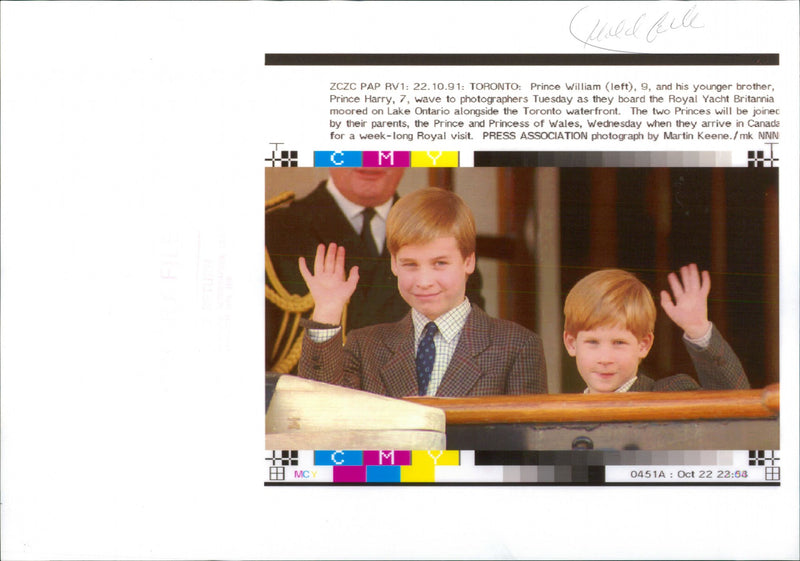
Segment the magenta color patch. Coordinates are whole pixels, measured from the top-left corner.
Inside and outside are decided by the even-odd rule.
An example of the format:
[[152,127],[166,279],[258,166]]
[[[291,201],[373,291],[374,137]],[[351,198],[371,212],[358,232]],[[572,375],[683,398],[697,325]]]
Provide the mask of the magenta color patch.
[[361,483],[366,482],[366,466],[333,466],[333,482],[352,482]]
[[364,151],[362,154],[362,166],[367,167],[410,167],[410,152],[406,151]]
[[363,465],[411,465],[411,451],[391,451],[385,450],[383,451],[363,451]]

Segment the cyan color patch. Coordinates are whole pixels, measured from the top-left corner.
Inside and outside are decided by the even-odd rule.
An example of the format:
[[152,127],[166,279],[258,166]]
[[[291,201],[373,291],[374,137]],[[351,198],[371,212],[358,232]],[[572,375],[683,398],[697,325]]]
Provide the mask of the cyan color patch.
[[362,167],[362,151],[314,151],[314,167]]
[[362,451],[357,451],[317,450],[314,455],[314,464],[322,466],[359,466],[363,465],[362,457]]
[[382,482],[397,483],[401,482],[401,467],[398,465],[368,465],[366,468],[366,481],[370,483]]

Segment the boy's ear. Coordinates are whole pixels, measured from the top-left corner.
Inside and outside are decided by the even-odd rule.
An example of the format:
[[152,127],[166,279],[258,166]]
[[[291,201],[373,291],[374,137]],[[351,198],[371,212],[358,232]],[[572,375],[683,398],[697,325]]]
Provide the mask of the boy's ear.
[[569,355],[569,356],[574,357],[576,356],[576,337],[564,330],[563,334],[563,338],[564,344]]
[[647,333],[643,338],[639,339],[638,343],[639,349],[639,358],[644,359],[648,354],[652,347],[654,340],[654,333]]
[[395,277],[396,275],[397,277],[397,272],[396,259],[395,255],[391,255],[390,258],[391,270]]
[[471,274],[474,272],[476,263],[476,257],[475,252],[473,252],[465,258],[465,265],[467,274]]

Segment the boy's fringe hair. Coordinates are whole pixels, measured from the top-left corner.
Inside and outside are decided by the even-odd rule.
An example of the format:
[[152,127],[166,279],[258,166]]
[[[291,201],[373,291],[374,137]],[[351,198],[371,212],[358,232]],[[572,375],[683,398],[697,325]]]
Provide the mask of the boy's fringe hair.
[[585,331],[605,326],[610,327],[618,326],[628,330],[640,339],[654,331],[656,308],[653,298],[646,286],[631,273],[618,269],[607,269],[594,272],[581,279],[570,291],[565,301],[564,310],[565,321],[563,330],[576,336],[579,331]]

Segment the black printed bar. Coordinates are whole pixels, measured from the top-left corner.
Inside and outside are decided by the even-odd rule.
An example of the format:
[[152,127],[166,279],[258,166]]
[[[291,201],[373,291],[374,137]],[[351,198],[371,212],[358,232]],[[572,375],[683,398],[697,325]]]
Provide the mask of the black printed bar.
[[572,466],[576,465],[593,466],[616,465],[621,462],[621,453],[613,451],[594,451],[590,450],[584,451],[544,451],[520,450],[518,451],[475,451],[475,465],[506,465],[522,466],[557,465]]
[[[473,155],[473,167],[734,167],[732,153],[728,151],[718,152],[706,151],[524,151],[475,151]],[[747,167],[777,168],[778,158],[768,151],[748,151]]]
[[[498,451],[484,450],[475,452],[475,466],[551,466],[555,465],[578,466],[606,466],[629,465],[643,466],[654,465],[716,465],[730,461],[730,451],[702,450],[671,450],[667,451],[631,450],[524,450]],[[779,459],[776,451],[766,451],[750,450],[749,455],[749,465],[756,466],[775,465]]]
[[271,66],[775,66],[779,64],[779,55],[775,53],[731,53],[621,54],[604,53],[592,54],[570,54],[474,53],[426,53],[266,53],[264,65]]

